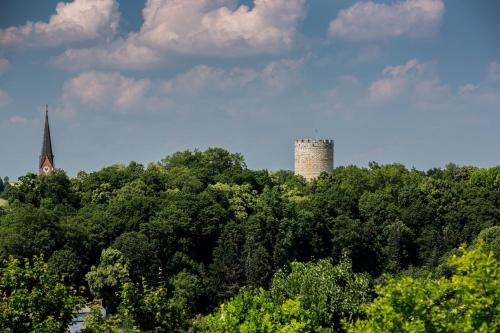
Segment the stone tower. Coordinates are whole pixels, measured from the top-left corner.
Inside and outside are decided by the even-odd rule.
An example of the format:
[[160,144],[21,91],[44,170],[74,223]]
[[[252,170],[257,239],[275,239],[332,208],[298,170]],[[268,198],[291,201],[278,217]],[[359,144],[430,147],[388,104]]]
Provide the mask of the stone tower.
[[334,147],[334,140],[318,139],[297,139],[295,142],[295,147],[294,166],[295,174],[303,176],[308,181],[317,177],[323,172],[331,172],[333,169],[334,161],[333,157]]
[[48,106],[46,107],[45,122],[43,140],[41,152],[39,160],[39,174],[46,176],[51,175],[54,169],[54,156],[52,150],[50,131],[49,125],[48,114]]

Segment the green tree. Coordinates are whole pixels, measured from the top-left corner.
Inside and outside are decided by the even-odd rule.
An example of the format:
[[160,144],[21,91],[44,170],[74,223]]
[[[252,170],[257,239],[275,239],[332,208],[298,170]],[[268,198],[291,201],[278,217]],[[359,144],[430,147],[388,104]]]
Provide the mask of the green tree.
[[244,222],[252,211],[255,205],[256,191],[252,190],[251,186],[247,184],[243,185],[231,185],[219,183],[207,186],[207,191],[222,200],[236,222]]
[[90,333],[105,332],[159,332],[186,332],[189,324],[189,319],[194,314],[192,306],[201,288],[200,282],[198,278],[186,272],[181,272],[171,279],[170,286],[164,280],[155,286],[148,285],[144,280],[142,284],[134,284],[130,282],[126,282],[121,286],[119,294],[120,304],[116,313],[103,319],[99,311],[94,310],[86,321],[84,332]]
[[131,283],[125,283],[121,292],[121,303],[118,315],[122,318],[121,323],[131,327],[137,327],[146,332],[167,332],[178,333],[185,332],[188,325],[189,317],[189,313],[186,303],[186,299],[172,295],[172,293],[164,283],[154,287],[144,284],[139,288]]
[[[489,168],[449,165],[445,168],[423,172],[397,164],[381,165],[370,163],[368,168],[341,166],[310,183],[288,171],[248,170],[242,156],[219,148],[179,152],[146,167],[133,161],[128,165],[113,165],[91,173],[81,172],[72,179],[59,170],[48,178],[29,173],[13,184],[3,183],[11,193],[9,205],[0,210],[0,261],[12,255],[20,259],[42,254],[48,259],[49,272],[63,276],[67,285],[84,286],[86,273],[93,292],[114,315],[95,320],[117,330],[181,331],[196,313],[207,313],[239,292],[243,286],[268,287],[278,269],[284,269],[276,276],[274,286],[281,280],[280,299],[267,295],[276,306],[299,297],[303,309],[309,313],[312,324],[318,323],[330,329],[341,330],[339,323],[342,319],[360,316],[358,304],[370,290],[367,277],[353,272],[367,272],[380,282],[384,273],[423,279],[428,275],[443,278],[458,275],[457,268],[449,265],[447,259],[458,253],[457,247],[464,243],[498,254],[498,231],[500,220],[500,167]],[[338,262],[345,254],[352,260],[352,268],[344,262],[336,266],[315,261],[322,259]],[[103,249],[111,252],[99,261]],[[291,264],[294,260],[305,264]]]
[[286,300],[282,303],[275,303],[265,290],[261,289],[247,289],[245,288],[232,299],[228,302],[221,305],[214,313],[204,317],[197,318],[194,322],[191,328],[191,332],[199,332],[214,333],[219,332],[276,333],[281,332],[285,333],[314,332],[327,332],[323,328],[314,326],[309,318],[309,312],[303,308],[300,299],[290,299]]
[[154,246],[143,233],[135,232],[128,232],[120,235],[113,243],[111,247],[118,250],[122,253],[128,264],[130,275],[133,281],[141,282],[142,277],[152,282],[157,274],[159,263],[156,254]]
[[494,256],[492,252],[486,253],[480,247],[473,250],[466,251],[460,256],[454,256],[449,259],[449,264],[455,267],[455,274],[450,278],[441,278],[436,280],[407,277],[396,279],[388,278],[387,284],[376,288],[378,296],[373,302],[363,308],[368,319],[361,319],[347,326],[349,332],[456,332],[498,332],[500,328],[500,292],[500,263]]
[[210,286],[217,302],[226,300],[235,294],[243,284],[244,280],[244,271],[241,262],[243,247],[243,239],[240,226],[234,222],[230,222],[225,228],[221,236],[218,241],[213,253],[213,263],[209,266],[210,274]]
[[11,257],[3,262],[0,268],[0,331],[6,333],[27,332],[40,333],[65,332],[73,317],[73,313],[83,304],[83,298],[77,296],[75,290],[64,285],[62,281],[49,272],[48,265],[39,257],[35,257],[31,263],[26,259],[23,263],[17,259]]
[[133,231],[138,229],[140,224],[148,221],[154,210],[155,206],[155,199],[147,195],[147,186],[140,180],[137,180],[125,185],[116,191],[114,197],[110,199],[108,208],[110,213],[120,218],[123,222],[124,231]]
[[244,269],[246,280],[246,284],[257,287],[262,287],[266,286],[269,280],[271,272],[271,259],[269,253],[263,245],[256,242],[251,238],[247,238],[245,244],[243,252]]
[[106,311],[112,314],[115,313],[120,302],[119,293],[124,283],[129,281],[128,263],[121,252],[115,249],[109,248],[102,251],[99,265],[97,267],[92,266],[91,271],[86,274],[86,279],[89,285],[91,293],[95,296],[101,299]]
[[[9,181],[9,178],[5,176],[2,182],[3,186],[3,190],[1,191],[0,192],[0,199],[8,199],[8,194],[9,190],[12,186]],[[0,179],[1,181],[1,177]]]
[[394,272],[399,271],[407,267],[410,263],[410,258],[413,253],[413,242],[414,236],[412,230],[401,221],[397,220],[391,223],[386,224],[382,230],[384,236],[387,240],[387,244],[384,249],[385,253],[384,256],[386,259],[386,266],[384,270],[386,272]]
[[345,215],[341,215],[333,219],[328,220],[329,235],[331,236],[332,250],[331,256],[336,259],[341,258],[343,253],[347,254],[352,261],[353,266],[353,270],[358,272],[363,271],[374,272],[380,265],[380,252],[377,245],[374,244],[374,239],[370,237],[373,232],[370,228],[374,226],[368,223],[362,224],[360,220],[351,218]]
[[203,152],[196,150],[194,152],[188,151],[178,152],[162,160],[162,165],[169,169],[177,167],[187,167],[205,184],[214,183],[218,181],[228,183],[243,170],[246,169],[243,156],[239,154],[231,153],[221,148],[209,148]]
[[24,176],[19,177],[19,181],[17,185],[9,188],[9,202],[17,202],[30,204],[39,207],[42,203],[46,205],[56,205],[60,204],[78,207],[79,203],[79,197],[73,190],[71,186],[71,182],[69,178],[63,170],[56,169],[51,176],[39,176],[30,172]]
[[312,262],[308,263],[292,262],[290,272],[281,270],[276,273],[273,279],[270,290],[274,302],[280,303],[287,299],[294,299],[300,297],[303,308],[310,312],[313,325],[330,328],[335,331],[341,330],[341,320],[356,318],[361,314],[360,305],[370,300],[370,279],[366,275],[352,272],[351,263],[345,259],[335,267],[329,260],[320,260],[316,263]]
[[492,226],[494,227],[487,228],[481,231],[474,241],[473,245],[476,247],[482,246],[483,250],[487,253],[491,251],[494,255],[497,260],[500,260],[500,226]]
[[[123,326],[121,323],[121,318],[118,316],[112,317],[110,316],[106,317],[102,315],[101,310],[101,306],[98,302],[92,305],[90,314],[85,318],[84,323],[84,328],[79,332],[84,333],[123,333]],[[139,329],[129,329],[128,333],[139,333]]]
[[71,285],[75,285],[79,281],[81,269],[81,260],[79,256],[70,248],[66,248],[54,251],[48,261],[49,270],[53,273],[63,278],[65,282]]
[[165,171],[164,170],[166,179],[165,184],[168,189],[178,189],[187,192],[191,192],[195,193],[199,192],[204,188],[203,184],[194,171],[186,167],[180,166],[176,167],[172,167]]
[[7,214],[1,218],[0,229],[0,259],[5,259],[10,255],[22,258],[29,258],[36,255],[43,255],[47,257],[57,248],[57,241],[62,238],[59,230],[57,224],[60,214],[53,209],[45,208],[36,208],[30,205],[22,205],[13,209]]

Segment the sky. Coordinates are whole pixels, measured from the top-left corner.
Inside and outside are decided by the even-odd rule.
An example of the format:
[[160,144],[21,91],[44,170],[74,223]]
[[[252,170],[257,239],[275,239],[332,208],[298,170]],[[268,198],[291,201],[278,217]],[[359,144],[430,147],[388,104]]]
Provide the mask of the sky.
[[56,167],[64,169],[71,177],[81,170],[90,172],[115,163],[155,162],[177,151],[221,147],[244,155],[248,167],[255,169],[293,169],[293,143],[296,138],[326,138],[335,140],[335,165],[366,165],[371,161],[402,164],[424,170],[452,163],[487,167],[500,165],[500,1],[448,0],[355,1],[339,0],[151,0],[144,1],[106,0],[43,1],[23,0],[1,0],[0,5],[0,176],[14,179],[29,172],[36,172],[42,142],[44,109],[48,105]]

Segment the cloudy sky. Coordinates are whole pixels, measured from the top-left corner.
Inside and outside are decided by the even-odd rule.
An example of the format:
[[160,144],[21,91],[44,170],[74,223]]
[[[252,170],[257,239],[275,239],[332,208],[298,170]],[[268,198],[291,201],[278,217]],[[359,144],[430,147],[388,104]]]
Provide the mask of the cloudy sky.
[[244,154],[249,168],[293,169],[293,139],[301,137],[334,138],[336,165],[398,162],[421,169],[444,166],[448,162],[486,166],[500,165],[500,3],[496,0],[468,1],[417,0],[389,1],[305,0],[157,0],[138,1],[112,0],[77,0],[65,2],[54,0],[2,0],[0,4],[0,176],[14,177],[36,170],[41,144],[45,103],[49,105],[56,166],[74,175],[80,170],[92,171],[113,163],[127,163],[132,160],[148,163],[180,150],[218,146]]

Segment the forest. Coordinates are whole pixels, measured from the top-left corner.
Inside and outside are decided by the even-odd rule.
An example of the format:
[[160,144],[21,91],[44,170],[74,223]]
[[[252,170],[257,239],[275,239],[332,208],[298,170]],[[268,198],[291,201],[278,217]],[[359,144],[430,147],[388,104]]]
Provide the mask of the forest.
[[[112,165],[91,173],[82,171],[70,178],[63,170],[57,170],[50,176],[39,176],[32,173],[19,177],[18,182],[1,182],[1,196],[7,200],[0,208],[0,332],[65,332],[76,310],[87,304],[92,310],[85,323],[83,333],[120,332],[500,332],[500,167],[484,168],[454,165],[422,171],[396,164],[380,165],[371,161],[367,167],[341,166],[309,183],[289,171],[250,170],[241,155],[218,148],[210,148],[204,151],[182,151],[147,165],[132,162],[127,165]],[[102,317],[101,306],[107,311]]]

